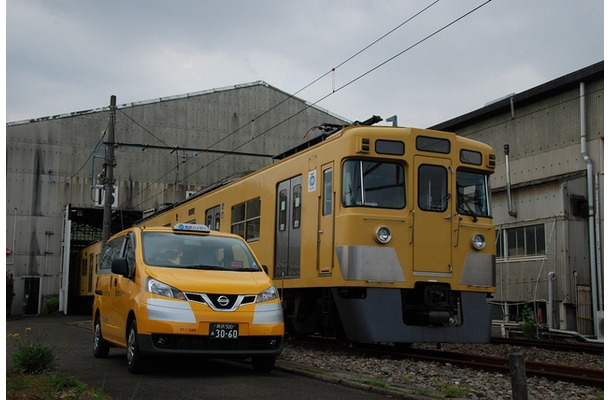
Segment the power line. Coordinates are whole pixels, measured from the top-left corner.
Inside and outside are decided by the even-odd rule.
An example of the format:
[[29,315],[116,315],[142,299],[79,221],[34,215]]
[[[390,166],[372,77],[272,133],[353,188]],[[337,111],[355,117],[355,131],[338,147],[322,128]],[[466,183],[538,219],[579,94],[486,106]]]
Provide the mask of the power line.
[[[352,84],[372,72],[407,52],[451,26],[475,12],[492,1],[493,0],[487,0],[486,2],[472,9],[466,13],[443,26],[439,29],[420,40],[374,67],[348,82],[337,89],[330,92],[313,103],[305,105],[305,107],[254,137],[242,144],[236,147],[235,150],[247,144],[280,125],[331,96],[340,90]],[[225,156],[224,155],[203,166],[185,178],[186,179],[194,174]],[[428,8],[434,4],[433,2]]]
[[[187,179],[210,165],[220,160],[224,157],[249,143],[289,120],[321,102],[341,90],[350,85],[409,51],[475,12],[493,0],[487,0],[486,2],[474,8],[443,26],[410,46],[351,80],[337,89],[333,88],[333,90],[313,103],[307,105],[303,108],[276,124],[217,158],[202,166],[184,178]],[[236,129],[228,135],[209,146],[211,148],[229,137],[235,134],[245,127],[273,110],[290,99],[295,98],[297,94],[308,88],[356,57],[389,35],[427,10],[441,0],[436,0],[394,28],[359,51],[308,84],[293,94],[288,96],[283,100],[247,123]],[[172,169],[152,183],[156,183],[176,168]],[[161,141],[144,127],[138,124],[142,128]],[[192,156],[183,161],[186,162],[195,157]],[[131,200],[142,192],[132,196]],[[151,199],[151,197],[143,201]]]

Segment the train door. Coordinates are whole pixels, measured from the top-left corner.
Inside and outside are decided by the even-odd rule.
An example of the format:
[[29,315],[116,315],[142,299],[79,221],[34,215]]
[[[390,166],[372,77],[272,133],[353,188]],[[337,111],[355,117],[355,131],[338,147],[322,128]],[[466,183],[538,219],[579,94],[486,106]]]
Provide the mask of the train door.
[[453,249],[452,242],[452,187],[451,183],[453,174],[450,160],[446,159],[415,156],[416,180],[415,184],[416,196],[414,208],[414,217],[413,270],[415,275],[439,274],[444,277],[452,275],[451,254]]
[[318,214],[318,257],[317,262],[319,274],[329,274],[332,270],[334,242],[334,208],[333,199],[334,195],[333,188],[333,164],[329,163],[322,167],[322,178],[319,213]]
[[[210,229],[218,231],[220,230],[221,208],[221,204],[206,210],[206,221],[205,223]],[[222,205],[224,208],[224,203]]]
[[300,276],[301,234],[302,185],[302,176],[297,176],[279,183],[277,188],[276,211],[276,232],[275,255],[275,267],[274,274],[275,278],[288,278]]

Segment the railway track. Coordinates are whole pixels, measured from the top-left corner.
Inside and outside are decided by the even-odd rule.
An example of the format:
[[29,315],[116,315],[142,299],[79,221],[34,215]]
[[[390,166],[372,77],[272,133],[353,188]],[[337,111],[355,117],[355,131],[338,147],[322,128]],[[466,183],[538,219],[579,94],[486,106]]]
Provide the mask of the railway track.
[[572,352],[580,352],[592,354],[604,354],[604,345],[597,343],[589,343],[570,341],[558,340],[554,341],[537,339],[515,338],[497,338],[493,337],[490,342],[493,344],[505,344],[517,346],[522,346],[542,348],[561,351]]
[[[470,354],[465,354],[431,350],[416,350],[414,351],[408,351],[397,353],[401,357],[441,363],[448,363],[463,368],[468,368],[499,372],[503,374],[510,374],[510,364],[508,358]],[[526,372],[527,376],[534,376],[543,377],[550,380],[560,380],[577,384],[598,387],[603,387],[604,381],[604,375],[603,370],[599,370],[539,362],[525,361]]]
[[[364,344],[354,344],[349,347],[337,344],[334,342],[316,338],[308,338],[307,340],[289,341],[292,345],[318,349],[328,351],[346,352],[351,353],[355,352],[372,356],[397,359],[395,360],[407,359],[448,364],[461,368],[467,368],[491,372],[498,372],[506,375],[510,375],[510,366],[509,359],[505,357],[490,356],[475,354],[468,354],[435,350],[398,347],[386,345]],[[525,361],[526,373],[528,377],[543,377],[549,380],[569,382],[576,384],[603,388],[604,380],[603,370],[529,361]]]

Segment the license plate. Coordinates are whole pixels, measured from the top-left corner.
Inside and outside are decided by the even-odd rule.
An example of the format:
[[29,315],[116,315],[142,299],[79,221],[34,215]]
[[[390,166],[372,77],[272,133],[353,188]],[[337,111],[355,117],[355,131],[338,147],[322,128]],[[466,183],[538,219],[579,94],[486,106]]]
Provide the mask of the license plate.
[[215,323],[211,323],[210,326],[209,337],[212,339],[238,339],[238,324]]

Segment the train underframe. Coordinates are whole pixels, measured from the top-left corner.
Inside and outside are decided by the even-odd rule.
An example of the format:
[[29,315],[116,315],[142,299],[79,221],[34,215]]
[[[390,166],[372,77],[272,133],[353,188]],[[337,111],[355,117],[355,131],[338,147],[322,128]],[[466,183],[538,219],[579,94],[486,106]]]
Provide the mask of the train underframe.
[[485,343],[489,341],[491,332],[491,308],[486,300],[486,292],[466,292],[452,291],[447,283],[418,282],[413,289],[350,287],[294,289],[285,291],[283,300],[285,312],[285,320],[288,333],[294,336],[317,334],[349,341],[381,343],[416,343],[421,342],[444,343]]

